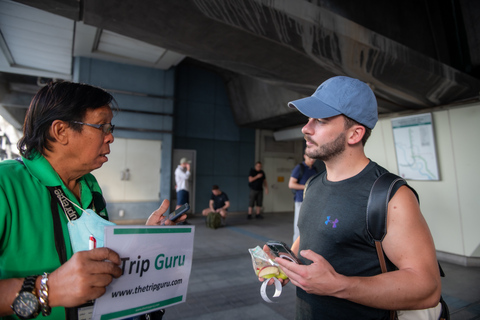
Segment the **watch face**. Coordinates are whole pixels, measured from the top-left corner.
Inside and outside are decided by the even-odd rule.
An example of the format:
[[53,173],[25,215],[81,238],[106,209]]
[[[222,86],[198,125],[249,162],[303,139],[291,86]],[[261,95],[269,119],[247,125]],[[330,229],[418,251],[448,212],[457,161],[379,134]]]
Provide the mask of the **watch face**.
[[36,296],[32,293],[23,291],[24,292],[20,292],[16,299],[14,300],[13,307],[14,310],[17,315],[24,318],[28,318],[31,317],[37,313],[39,305],[39,302]]

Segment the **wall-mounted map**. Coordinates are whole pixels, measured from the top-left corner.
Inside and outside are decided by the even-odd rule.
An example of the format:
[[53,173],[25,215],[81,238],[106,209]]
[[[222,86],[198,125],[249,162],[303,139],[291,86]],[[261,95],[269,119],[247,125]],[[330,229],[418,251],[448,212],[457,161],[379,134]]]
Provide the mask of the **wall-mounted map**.
[[432,122],[432,117],[431,113],[395,118],[391,120],[395,145],[399,175],[405,179],[420,180],[439,180],[439,176]]

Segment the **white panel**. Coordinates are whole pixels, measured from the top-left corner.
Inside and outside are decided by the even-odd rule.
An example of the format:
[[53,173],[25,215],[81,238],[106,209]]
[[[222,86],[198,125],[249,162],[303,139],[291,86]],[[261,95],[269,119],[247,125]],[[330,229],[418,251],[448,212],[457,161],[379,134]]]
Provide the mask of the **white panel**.
[[125,169],[126,161],[125,157],[126,151],[127,140],[125,139],[116,138],[113,144],[110,145],[110,153],[108,157],[109,161],[102,166],[101,168],[94,171],[92,173],[96,178],[102,190],[107,203],[112,202],[124,201],[125,197],[125,184],[121,179],[121,172]]
[[[99,182],[107,202],[159,201],[160,183],[161,149],[161,141],[155,140],[148,140],[126,139],[116,138],[114,142],[111,146],[111,152],[108,157],[109,161],[100,168],[92,172]],[[122,172],[125,173],[127,168],[129,171],[129,178],[123,175],[124,179],[122,181]]]
[[130,179],[125,182],[125,201],[159,201],[160,184],[161,150],[161,141],[155,140],[140,140],[130,139],[127,141],[126,166],[130,171]]
[[386,126],[388,129],[388,124],[389,120],[379,120],[373,130],[371,135],[368,140],[365,146],[365,153],[368,158],[382,166],[390,170],[387,166],[388,162],[384,148],[385,142],[385,136]]
[[[292,211],[292,218],[293,216],[294,204],[292,191],[288,187],[288,182],[292,171],[296,164],[294,159],[266,157],[263,162],[262,169],[265,173],[270,194],[266,195],[264,190],[264,196],[263,200],[264,212],[277,212]],[[292,226],[292,233],[293,231],[293,224]]]
[[131,58],[137,60],[148,62],[153,64],[158,60],[165,51],[165,49],[148,44],[144,42],[123,36],[104,30],[101,35],[98,51]]
[[273,134],[275,141],[279,141],[294,140],[303,139],[304,137],[302,130],[303,126],[297,126],[299,127],[289,128],[285,129],[276,131]]
[[465,255],[465,250],[463,241],[462,217],[457,190],[458,188],[457,171],[454,156],[454,143],[450,135],[456,130],[450,125],[449,114],[447,111],[433,112],[433,121],[435,138],[437,142],[437,154],[439,162],[440,181],[408,181],[416,190],[419,193],[421,210],[428,224],[435,242],[436,249],[442,251],[461,255]]
[[178,64],[185,56],[135,39],[129,38],[106,30],[102,30],[100,42],[95,50],[92,51],[97,31],[97,28],[83,24],[82,22],[77,22],[76,27],[74,55],[124,63],[167,70],[173,65]]
[[156,64],[158,68],[163,69],[168,69],[172,66],[175,66],[182,61],[185,57],[186,56],[169,50],[167,50],[161,58]]
[[480,234],[477,229],[480,225],[480,187],[478,182],[480,179],[480,171],[479,167],[480,151],[477,140],[476,135],[480,121],[480,103],[469,107],[455,109],[449,110],[452,129],[452,143],[453,147],[452,154],[454,158],[457,173],[459,204],[461,211],[461,221],[463,229],[465,248],[465,255],[470,256],[475,253],[478,258],[480,255]]
[[56,73],[70,74],[72,60],[71,56],[73,36],[74,21],[41,10],[10,1],[0,0],[0,29],[11,54],[14,60],[15,65],[9,68],[24,67]]

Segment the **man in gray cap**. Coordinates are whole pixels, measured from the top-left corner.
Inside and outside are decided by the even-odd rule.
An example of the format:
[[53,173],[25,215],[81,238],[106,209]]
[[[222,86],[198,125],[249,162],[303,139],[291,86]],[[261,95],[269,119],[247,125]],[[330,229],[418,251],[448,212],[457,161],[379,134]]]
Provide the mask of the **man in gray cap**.
[[440,299],[441,283],[433,240],[414,193],[405,184],[392,191],[393,196],[388,204],[387,233],[383,241],[383,248],[392,271],[382,273],[373,239],[366,230],[366,209],[370,191],[375,180],[387,170],[367,158],[364,152],[364,146],[378,119],[376,98],[368,85],[356,79],[340,76],[329,79],[321,84],[312,96],[288,103],[289,107],[295,108],[309,118],[302,130],[306,141],[306,153],[309,157],[322,160],[326,166],[326,171],[312,179],[307,187],[298,222],[300,234],[291,249],[302,260],[303,266],[283,259],[275,258],[293,284],[297,286],[296,319],[389,319],[389,310],[422,309],[437,306]]

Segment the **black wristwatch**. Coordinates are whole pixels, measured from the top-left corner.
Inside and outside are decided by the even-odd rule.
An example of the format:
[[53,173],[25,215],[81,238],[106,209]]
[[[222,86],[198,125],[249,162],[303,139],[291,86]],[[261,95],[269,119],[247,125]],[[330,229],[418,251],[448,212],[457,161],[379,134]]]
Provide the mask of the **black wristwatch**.
[[41,309],[40,303],[38,297],[36,293],[35,284],[37,276],[27,276],[24,281],[21,289],[17,295],[11,307],[17,316],[21,319],[31,319],[37,317]]

